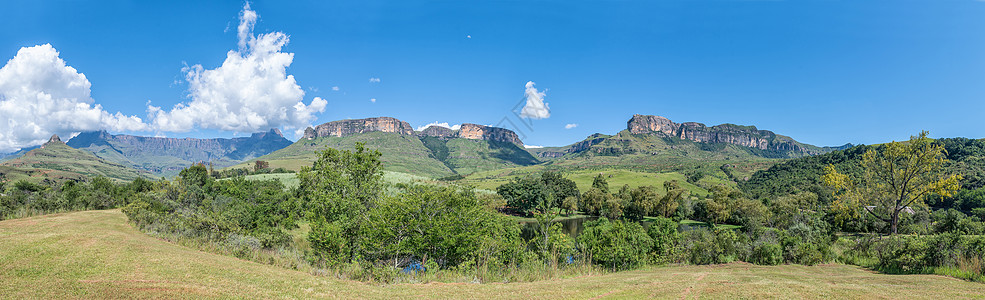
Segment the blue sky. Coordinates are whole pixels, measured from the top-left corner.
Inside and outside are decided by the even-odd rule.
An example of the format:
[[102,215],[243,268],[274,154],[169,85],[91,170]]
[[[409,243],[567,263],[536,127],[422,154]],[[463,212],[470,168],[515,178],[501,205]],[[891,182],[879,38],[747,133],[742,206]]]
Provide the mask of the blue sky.
[[[226,81],[202,81],[208,88],[192,88],[187,74],[200,64],[200,75],[221,67],[231,51],[250,52],[238,47],[243,1],[108,1],[22,1],[3,3],[0,37],[0,61],[13,60],[22,48],[49,44],[63,61],[91,83],[89,98],[80,100],[107,113],[89,123],[41,121],[35,127],[0,126],[0,137],[0,149],[38,140],[37,136],[102,127],[114,132],[177,137],[240,137],[259,124],[318,124],[338,119],[390,116],[421,126],[432,122],[498,124],[509,118],[517,128],[528,145],[567,145],[596,132],[616,133],[634,113],[659,115],[681,122],[752,124],[814,145],[867,144],[903,139],[924,129],[936,137],[985,138],[985,1],[722,1],[323,1],[250,1],[250,10],[260,15],[248,37],[280,32],[290,39],[276,53],[293,53],[293,59],[285,69],[302,92],[270,92],[284,103],[304,103],[304,112],[276,121],[267,120],[261,105],[258,123],[217,126],[214,118],[182,119],[187,112],[208,116],[211,95],[238,88],[218,86]],[[550,108],[549,118],[523,119],[511,111],[524,103],[525,85],[531,80]],[[6,101],[19,97],[34,101],[34,91],[18,91],[13,79],[8,79]],[[164,116],[155,122],[147,106],[159,107]],[[12,121],[27,113],[0,108]],[[34,135],[19,134],[18,128],[35,128]],[[12,72],[6,78],[35,78]],[[173,109],[179,103],[198,108]],[[295,139],[292,128],[284,134]]]

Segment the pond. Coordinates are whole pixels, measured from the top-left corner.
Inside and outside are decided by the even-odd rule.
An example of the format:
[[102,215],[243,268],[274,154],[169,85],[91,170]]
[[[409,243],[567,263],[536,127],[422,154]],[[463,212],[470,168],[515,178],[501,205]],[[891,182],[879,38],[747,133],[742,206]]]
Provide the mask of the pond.
[[[600,218],[596,216],[579,216],[577,217],[567,218],[554,221],[556,223],[560,223],[562,232],[575,239],[584,229],[584,223],[590,221]],[[521,224],[523,224],[522,235],[523,239],[529,239],[537,235],[537,227],[538,225],[536,221],[522,221]]]

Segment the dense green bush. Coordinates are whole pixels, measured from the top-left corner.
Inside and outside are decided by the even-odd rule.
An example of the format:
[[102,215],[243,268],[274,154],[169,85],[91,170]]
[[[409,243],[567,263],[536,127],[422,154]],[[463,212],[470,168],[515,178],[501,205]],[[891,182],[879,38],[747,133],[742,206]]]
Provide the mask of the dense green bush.
[[682,235],[678,230],[679,224],[670,219],[661,217],[653,218],[651,223],[647,229],[647,234],[653,241],[653,247],[652,251],[655,262],[663,262],[676,261],[680,253]]
[[47,180],[37,183],[21,180],[5,185],[6,190],[0,190],[0,220],[42,214],[69,211],[116,208],[124,205],[139,193],[150,190],[155,184],[143,179],[138,179],[129,183],[115,183],[105,177],[95,177],[79,181],[72,180],[60,182]]
[[626,222],[619,220],[609,220],[605,217],[594,221],[586,222],[584,230],[578,238],[579,245],[589,261],[613,270],[622,270],[637,267],[645,263],[654,242],[640,224],[635,222]]
[[287,246],[290,238],[286,231],[296,227],[296,203],[291,195],[280,182],[275,180],[263,181],[246,180],[241,177],[224,180],[213,180],[201,164],[183,170],[176,181],[162,182],[159,190],[142,193],[122,210],[137,227],[152,233],[171,238],[190,238],[214,243],[238,255],[244,255],[252,251]]

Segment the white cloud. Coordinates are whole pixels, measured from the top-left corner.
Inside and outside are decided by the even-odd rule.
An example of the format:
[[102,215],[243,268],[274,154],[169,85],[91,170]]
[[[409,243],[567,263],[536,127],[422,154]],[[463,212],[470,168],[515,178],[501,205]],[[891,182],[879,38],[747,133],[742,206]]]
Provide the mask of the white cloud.
[[369,79],[369,82],[372,83],[380,83],[381,81],[381,79],[376,77],[373,77]]
[[330,88],[332,89],[330,90],[334,91],[338,91],[341,89],[337,86],[334,86]]
[[534,87],[535,83],[531,81],[528,81],[525,86],[525,91],[526,103],[521,112],[520,116],[524,118],[539,119],[550,118],[550,111],[548,103],[545,103],[543,98],[546,96],[546,92],[540,92]]
[[460,129],[461,125],[462,124],[450,125],[446,122],[433,122],[426,125],[422,126],[416,128],[416,131],[422,131],[427,128],[433,126],[437,126],[447,128],[452,130],[456,130]]
[[104,129],[115,131],[139,131],[148,128],[139,117],[107,112],[89,96],[91,84],[85,75],[68,65],[59,56],[59,52],[49,44],[30,47],[24,47],[0,69],[0,127],[0,152],[11,152],[20,148],[42,144],[53,134],[57,134],[65,140],[79,132]]
[[527,145],[524,145],[524,148],[531,149],[544,148],[544,146]]
[[196,127],[242,132],[254,132],[276,127],[287,129],[303,129],[316,118],[315,114],[324,112],[328,101],[316,96],[306,105],[302,101],[305,94],[292,75],[285,73],[293,60],[293,53],[280,52],[290,38],[281,31],[255,35],[253,29],[258,16],[247,3],[240,15],[240,23],[237,28],[238,50],[228,51],[225,61],[217,69],[205,69],[201,64],[182,69],[189,86],[190,103],[179,103],[169,111],[148,105],[148,113],[152,119],[151,125],[157,130],[178,132],[189,131]]
[[566,129],[570,129],[575,128],[579,125],[578,124],[572,123],[568,124],[567,124],[563,127]]
[[374,103],[378,100],[376,98],[372,98],[371,97],[370,102]]

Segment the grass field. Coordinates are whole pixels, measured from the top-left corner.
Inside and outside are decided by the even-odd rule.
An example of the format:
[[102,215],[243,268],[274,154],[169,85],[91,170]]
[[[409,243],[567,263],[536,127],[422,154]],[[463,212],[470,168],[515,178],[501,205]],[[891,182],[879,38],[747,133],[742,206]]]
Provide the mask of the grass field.
[[[609,169],[607,170],[584,170],[562,171],[563,176],[574,181],[582,192],[586,191],[591,188],[595,176],[601,173],[606,179],[612,192],[615,192],[624,185],[628,185],[632,188],[651,185],[657,188],[662,194],[664,181],[677,180],[683,188],[687,189],[692,195],[703,196],[708,194],[707,190],[694,184],[688,183],[684,175],[676,172],[652,173],[621,169]],[[469,184],[481,189],[495,190],[498,186],[508,182],[515,177],[531,175],[537,175],[544,171],[544,166],[528,166],[511,168],[475,173],[458,182],[464,184]],[[723,179],[709,176],[702,179],[701,184],[709,186],[728,183]]]
[[847,265],[798,266],[792,265],[769,267],[744,264],[657,267],[643,270],[524,283],[493,284],[403,284],[380,286],[309,274],[193,250],[144,235],[127,224],[125,216],[117,210],[67,213],[4,221],[0,222],[0,298],[344,298],[577,298],[581,299],[608,298],[793,298],[968,299],[985,297],[985,285],[934,275],[884,275]]
[[[272,180],[270,179],[278,180],[287,187],[291,188],[299,186],[300,182],[296,173],[275,173],[271,174],[257,174],[244,176],[248,180]],[[383,171],[383,181],[390,183],[410,183],[420,181],[426,181],[431,180],[428,178],[399,172]]]

